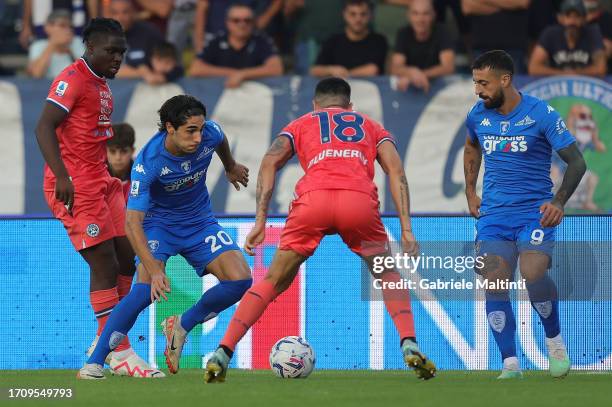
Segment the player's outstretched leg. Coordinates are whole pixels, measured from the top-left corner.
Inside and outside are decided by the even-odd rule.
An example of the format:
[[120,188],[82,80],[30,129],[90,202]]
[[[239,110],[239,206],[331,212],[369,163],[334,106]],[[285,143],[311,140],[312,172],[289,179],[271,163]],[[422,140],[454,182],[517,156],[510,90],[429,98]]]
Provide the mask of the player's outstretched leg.
[[[150,294],[151,286],[145,283],[137,283],[131,291],[115,308],[106,324],[95,349],[83,368],[77,374],[77,378],[102,378],[93,376],[89,373],[102,369],[105,358],[126,337],[127,333],[135,322],[140,312],[151,304]],[[133,352],[130,348],[126,353],[117,358],[117,363],[110,368],[117,372],[121,372],[133,377],[146,378],[157,378],[166,376],[160,370],[150,368],[148,364]]]
[[557,378],[563,378],[568,374],[571,367],[571,362],[569,358],[565,344],[560,332],[560,328],[558,294],[556,286],[553,280],[548,276],[547,272],[549,261],[548,255],[536,252],[528,252],[522,254],[520,263],[521,267],[521,272],[527,281],[526,286],[532,306],[536,311],[540,319],[545,331],[547,350],[548,348],[549,370],[552,377]]
[[299,270],[300,265],[308,258],[290,250],[279,250],[276,253],[265,278],[255,284],[244,294],[219,346],[207,363],[204,378],[206,383],[223,382],[225,379],[230,360],[237,344],[250,328],[263,314],[269,303],[288,288]]
[[166,357],[166,363],[171,373],[176,374],[179,369],[180,356],[188,333],[196,326],[211,319],[240,300],[243,295],[252,284],[249,267],[240,252],[234,250],[223,253],[207,266],[207,270],[220,280],[219,284],[206,291],[199,301],[181,315],[172,316],[163,321],[162,325],[166,339],[166,348],[164,353]]

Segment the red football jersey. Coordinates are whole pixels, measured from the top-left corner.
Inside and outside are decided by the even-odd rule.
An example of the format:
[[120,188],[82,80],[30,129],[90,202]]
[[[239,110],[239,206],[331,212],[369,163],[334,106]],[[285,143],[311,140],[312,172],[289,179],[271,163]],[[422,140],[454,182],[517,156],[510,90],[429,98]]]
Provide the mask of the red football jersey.
[[285,127],[280,134],[289,137],[305,174],[296,184],[295,193],[298,197],[307,191],[326,189],[344,189],[365,192],[378,199],[376,186],[373,181],[374,173],[374,164],[377,154],[377,147],[386,140],[396,143],[391,134],[378,123],[359,112],[338,108],[329,108],[309,113],[295,120]]
[[[62,159],[70,176],[75,180],[80,177],[84,179],[94,179],[100,177],[108,176],[106,164],[106,141],[113,136],[111,124],[111,116],[113,109],[113,102],[110,89],[105,79],[97,75],[92,71],[84,60],[80,58],[61,72],[53,82],[46,100],[51,103],[66,111],[67,115],[61,124],[56,129]],[[54,182],[54,176],[49,167],[45,165],[45,182]]]

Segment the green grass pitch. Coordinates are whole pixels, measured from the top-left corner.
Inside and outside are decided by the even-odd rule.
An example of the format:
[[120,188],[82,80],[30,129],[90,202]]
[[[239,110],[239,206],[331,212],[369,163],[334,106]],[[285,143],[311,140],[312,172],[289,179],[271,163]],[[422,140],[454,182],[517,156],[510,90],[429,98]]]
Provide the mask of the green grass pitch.
[[[148,380],[108,376],[106,381],[82,381],[75,378],[76,370],[0,371],[0,406],[49,406],[72,405],[89,407],[102,406],[159,406],[172,407],[195,406],[215,407],[226,406],[268,407],[273,406],[385,406],[403,406],[478,407],[574,406],[585,405],[591,407],[612,405],[612,372],[602,373],[572,372],[566,379],[552,379],[544,372],[526,372],[523,380],[502,382],[495,380],[497,372],[441,371],[436,378],[426,382],[418,381],[411,371],[316,371],[307,379],[278,379],[269,371],[230,370],[226,382],[221,384],[204,384],[202,369],[184,369],[178,374],[162,379]],[[31,388],[68,387],[73,388],[73,398],[69,400],[23,400],[7,399],[7,388]]]

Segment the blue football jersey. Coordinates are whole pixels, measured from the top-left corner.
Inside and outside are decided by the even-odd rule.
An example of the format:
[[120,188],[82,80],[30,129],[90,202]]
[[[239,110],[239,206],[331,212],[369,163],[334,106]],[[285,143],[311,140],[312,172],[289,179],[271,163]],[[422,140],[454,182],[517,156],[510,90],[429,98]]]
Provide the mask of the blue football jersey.
[[481,208],[481,215],[508,212],[524,212],[537,210],[541,204],[552,199],[552,182],[550,176],[552,150],[561,150],[576,141],[569,132],[561,116],[547,103],[529,95],[521,94],[522,99],[519,105],[508,115],[502,115],[495,109],[486,109],[483,101],[479,101],[468,114],[466,124],[471,141],[479,143],[484,157],[484,181]]
[[131,172],[131,184],[127,209],[146,212],[145,223],[153,221],[172,226],[183,224],[195,225],[199,223],[207,222],[213,219],[208,191],[205,183],[207,170],[209,166],[216,148],[221,144],[224,138],[224,134],[218,124],[207,120],[202,130],[202,142],[194,153],[183,156],[175,156],[169,153],[165,147],[166,131],[161,131],[155,134],[152,138],[142,149],[135,160]]

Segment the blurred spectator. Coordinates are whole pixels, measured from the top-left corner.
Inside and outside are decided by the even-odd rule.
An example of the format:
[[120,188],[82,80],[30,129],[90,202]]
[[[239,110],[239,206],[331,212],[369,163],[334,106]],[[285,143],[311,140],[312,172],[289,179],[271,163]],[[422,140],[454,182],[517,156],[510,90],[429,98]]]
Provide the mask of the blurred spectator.
[[556,18],[558,7],[555,7],[555,3],[559,3],[559,0],[534,0],[536,1],[531,1],[528,10],[528,33],[530,45],[534,45],[537,41],[545,28],[556,23]]
[[[145,21],[156,27],[162,35],[166,33],[167,23],[174,5],[174,0],[130,0],[135,11],[134,19],[138,21]],[[103,0],[102,5],[102,15],[106,17],[111,17],[112,14],[111,7],[112,0]]]
[[587,11],[587,23],[599,26],[603,39],[605,49],[608,69],[607,67],[608,74],[612,72],[612,14],[603,8],[600,0],[583,0]]
[[67,10],[59,9],[49,13],[44,29],[48,39],[38,39],[31,44],[29,50],[29,61],[27,70],[30,76],[37,78],[45,77],[51,79],[58,75],[62,70],[84,54],[85,48],[80,37],[75,37],[71,23],[71,13]]
[[242,5],[233,5],[228,9],[226,21],[227,33],[223,32],[211,40],[191,66],[189,74],[193,76],[207,77],[222,76],[227,78],[226,86],[231,88],[238,87],[243,81],[258,78],[283,75],[283,69],[281,60],[271,39],[265,35],[254,31],[255,19],[253,11],[250,7]]
[[169,42],[162,42],[155,46],[152,51],[150,70],[152,74],[146,74],[144,78],[149,84],[161,84],[174,81],[179,79],[183,76],[184,71],[178,59],[177,51],[174,45]]
[[24,0],[23,5],[22,28],[19,37],[20,44],[24,49],[28,49],[29,43],[35,39],[43,39],[47,37],[45,30],[46,21],[51,12],[55,10],[67,10],[70,16],[69,19],[76,35],[80,35],[89,18],[94,18],[98,16],[98,8],[99,4],[98,0]]
[[517,73],[524,73],[528,40],[528,8],[531,0],[461,0],[462,11],[465,15],[469,16],[472,30],[472,45],[475,56],[494,49],[502,49],[509,53],[515,62]]
[[285,0],[284,12],[288,25],[292,27],[295,31],[294,62],[294,69],[297,74],[304,75],[308,75],[310,67],[313,63],[318,53],[320,45],[328,38],[332,35],[344,31],[343,22],[342,18],[343,0]]
[[436,77],[452,74],[454,70],[454,54],[451,41],[443,26],[435,21],[435,12],[431,0],[414,0],[407,14],[410,25],[400,30],[397,34],[395,49],[392,55],[391,66],[391,74],[398,76],[398,89],[404,91],[411,85],[425,91],[429,91],[429,80]]
[[122,181],[122,188],[126,202],[129,196],[131,170],[133,163],[133,157],[135,150],[134,144],[135,142],[135,132],[133,127],[127,123],[118,123],[112,125],[114,136],[108,140],[106,145],[107,153],[107,165],[110,175],[119,179]]
[[241,5],[250,7],[255,13],[255,27],[260,30],[265,31],[273,19],[282,10],[283,0],[197,0],[197,4],[195,12],[193,42],[194,48],[197,53],[201,52],[205,43],[220,32],[225,30],[225,21],[228,10],[233,5]]
[[164,41],[163,37],[157,28],[149,23],[142,21],[137,21],[134,6],[130,0],[111,0],[109,12],[111,17],[118,21],[124,29],[128,46],[124,61],[117,75],[118,78],[136,78],[145,77],[151,73],[150,68],[150,60],[153,48],[155,45]]
[[183,51],[188,47],[191,42],[192,34],[192,29],[197,0],[174,0],[174,6],[168,21],[166,35],[166,39],[173,44],[177,49],[178,55],[182,55]]
[[324,42],[315,64],[310,70],[311,75],[320,77],[329,76],[345,77],[352,76],[369,76],[382,75],[384,71],[385,60],[387,56],[388,45],[385,37],[371,31],[369,27],[372,17],[372,3],[368,0],[346,0],[343,12],[344,20],[346,24],[344,33],[334,35]]
[[446,13],[447,9],[450,9],[462,39],[465,51],[471,52],[471,27],[470,20],[462,11],[461,0],[434,0],[434,7],[436,14],[436,20],[440,23],[446,23]]
[[586,10],[581,0],[564,0],[558,17],[559,25],[550,26],[543,31],[532,53],[529,65],[529,75],[546,75],[575,74],[595,76],[604,76],[606,72],[606,62],[603,41],[598,25],[586,25]]

